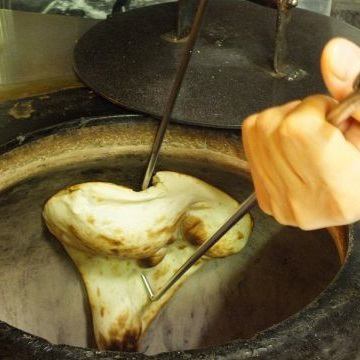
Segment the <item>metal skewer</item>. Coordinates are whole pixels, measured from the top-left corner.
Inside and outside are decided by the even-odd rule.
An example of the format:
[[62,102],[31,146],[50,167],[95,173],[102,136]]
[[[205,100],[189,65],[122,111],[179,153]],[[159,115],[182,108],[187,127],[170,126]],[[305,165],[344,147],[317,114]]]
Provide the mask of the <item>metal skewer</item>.
[[142,186],[142,190],[147,189],[149,185],[156,165],[160,150],[168,124],[177,98],[186,72],[201,25],[208,1],[209,0],[200,0],[190,34],[185,46],[184,52],[178,69],[175,78],[173,85],[166,103],[165,111],[156,135],[145,175]]
[[155,294],[148,280],[144,274],[141,275],[143,281],[149,297],[151,301],[155,301],[161,298],[199,259],[213,246],[222,238],[224,234],[228,232],[257,202],[255,193],[252,193],[241,205],[238,211],[227,220],[216,232],[211,238],[200,246],[197,250],[177,271],[161,289],[158,293]]
[[[254,206],[257,202],[255,193],[252,193],[241,205],[238,211],[222,225],[212,237],[198,248],[194,253],[175,273],[161,289],[155,294],[150,283],[144,274],[140,274],[150,300],[155,301],[159,300],[190,268],[212,247]],[[339,127],[343,121],[349,118],[356,109],[360,107],[360,73],[353,84],[354,92],[352,93],[341,102],[328,114],[327,119],[332,125]]]
[[360,73],[356,78],[353,84],[353,89],[354,91],[350,94],[343,100],[328,114],[327,119],[331,124],[337,127],[340,127],[341,123],[349,118],[356,110],[360,105]]

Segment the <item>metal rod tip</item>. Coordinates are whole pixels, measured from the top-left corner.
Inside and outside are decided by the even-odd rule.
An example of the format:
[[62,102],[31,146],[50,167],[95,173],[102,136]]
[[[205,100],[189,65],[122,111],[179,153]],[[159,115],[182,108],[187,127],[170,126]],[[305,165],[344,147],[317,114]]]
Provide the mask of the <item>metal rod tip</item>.
[[141,278],[146,290],[148,297],[149,297],[150,301],[154,301],[154,293],[150,283],[147,278],[144,274],[141,274]]

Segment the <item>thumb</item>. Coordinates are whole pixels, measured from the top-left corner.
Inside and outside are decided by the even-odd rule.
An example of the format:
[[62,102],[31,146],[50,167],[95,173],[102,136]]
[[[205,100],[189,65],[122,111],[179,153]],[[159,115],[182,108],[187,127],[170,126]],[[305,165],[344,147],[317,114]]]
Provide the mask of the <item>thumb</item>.
[[360,72],[360,48],[352,42],[342,38],[333,38],[324,48],[321,59],[321,68],[324,81],[331,95],[337,100],[341,100],[353,91],[353,82]]

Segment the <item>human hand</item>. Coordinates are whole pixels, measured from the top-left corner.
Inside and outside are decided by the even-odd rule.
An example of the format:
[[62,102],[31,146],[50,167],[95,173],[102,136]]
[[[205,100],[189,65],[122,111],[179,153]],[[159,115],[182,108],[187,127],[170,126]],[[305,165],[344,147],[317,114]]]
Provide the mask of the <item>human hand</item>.
[[[243,124],[243,140],[251,171],[259,204],[263,211],[273,216],[282,224],[297,226],[303,229],[308,230],[347,224],[360,219],[360,192],[358,188],[360,181],[360,151],[346,139],[341,131],[327,122],[326,115],[337,104],[334,100],[326,96],[316,95],[301,101],[297,101],[281,106],[269,109],[261,113],[249,117]],[[344,95],[346,90],[344,85],[344,90],[337,96]]]
[[[333,38],[325,47],[321,59],[321,67],[324,81],[331,95],[336,99],[340,101],[352,92],[353,88],[353,83],[360,72],[360,48],[353,43],[345,39],[339,38]],[[351,142],[360,150],[360,111],[358,111],[349,119],[342,124],[340,128],[343,131],[345,138]]]

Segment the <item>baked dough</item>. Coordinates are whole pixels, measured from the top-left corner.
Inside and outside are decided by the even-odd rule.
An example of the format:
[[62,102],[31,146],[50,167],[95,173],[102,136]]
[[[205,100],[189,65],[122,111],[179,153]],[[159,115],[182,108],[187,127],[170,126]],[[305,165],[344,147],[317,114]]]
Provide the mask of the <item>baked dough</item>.
[[181,280],[158,301],[150,302],[139,274],[145,273],[156,292],[198,247],[210,237],[239,207],[239,203],[220,190],[194,177],[174,172],[158,172],[153,179],[153,186],[144,191],[136,192],[129,188],[109,183],[93,182],[72,186],[54,195],[45,205],[43,215],[49,230],[63,245],[80,272],[86,287],[92,313],[95,337],[99,349],[135,351],[141,335],[181,284],[204,263],[214,258],[227,256],[239,252],[245,245],[252,230],[252,220],[248,214],[235,226],[200,260],[183,276]]

